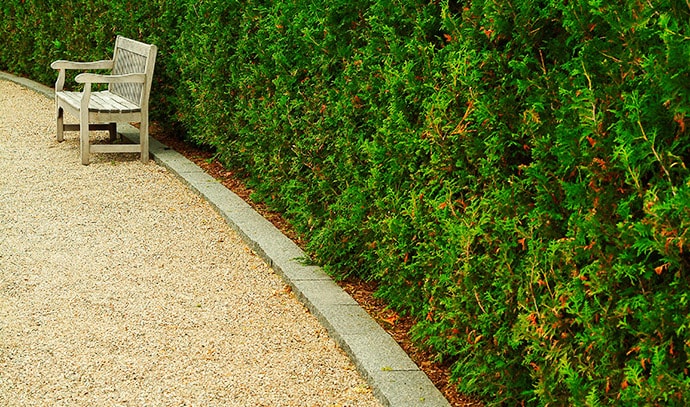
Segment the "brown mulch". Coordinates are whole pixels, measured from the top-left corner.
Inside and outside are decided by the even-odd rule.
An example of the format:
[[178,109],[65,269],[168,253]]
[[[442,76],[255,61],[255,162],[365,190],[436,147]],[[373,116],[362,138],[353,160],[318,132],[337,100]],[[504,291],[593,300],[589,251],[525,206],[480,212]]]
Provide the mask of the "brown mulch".
[[[414,325],[414,321],[411,317],[399,315],[388,307],[384,302],[373,295],[377,288],[375,283],[351,279],[337,283],[351,296],[389,333],[410,357],[426,374],[454,407],[482,407],[482,403],[476,399],[458,393],[454,385],[450,381],[450,371],[449,366],[437,363],[433,359],[431,353],[414,345],[411,340],[409,334],[410,328]],[[304,249],[305,243],[297,234],[288,222],[278,213],[270,210],[265,204],[253,201],[250,197],[252,190],[247,187],[238,173],[226,169],[214,158],[214,154],[184,141],[178,137],[165,131],[159,126],[152,124],[150,131],[152,137],[172,148],[196,164],[248,203],[258,212],[277,227],[287,236]]]

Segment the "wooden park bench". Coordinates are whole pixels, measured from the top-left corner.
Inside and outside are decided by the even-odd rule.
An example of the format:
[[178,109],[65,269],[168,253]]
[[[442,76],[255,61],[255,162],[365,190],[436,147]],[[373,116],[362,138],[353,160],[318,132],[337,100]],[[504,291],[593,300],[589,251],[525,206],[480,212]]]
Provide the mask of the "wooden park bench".
[[[140,153],[142,162],[146,163],[149,158],[149,147],[148,130],[149,124],[148,111],[149,97],[157,50],[156,46],[117,36],[112,60],[104,60],[92,62],[75,62],[59,60],[52,63],[50,67],[59,71],[55,87],[57,118],[57,141],[64,141],[63,131],[80,131],[80,149],[82,164],[88,165],[90,153]],[[140,123],[139,130],[140,135],[139,144],[89,144],[89,130],[109,130],[111,141],[117,136],[117,122]],[[82,70],[110,70],[111,74],[82,73],[76,76],[75,81],[84,84],[83,92],[65,91],[64,86],[67,69]],[[64,124],[63,116],[65,111],[79,118],[79,124]],[[108,84],[108,90],[92,92],[92,84]]]

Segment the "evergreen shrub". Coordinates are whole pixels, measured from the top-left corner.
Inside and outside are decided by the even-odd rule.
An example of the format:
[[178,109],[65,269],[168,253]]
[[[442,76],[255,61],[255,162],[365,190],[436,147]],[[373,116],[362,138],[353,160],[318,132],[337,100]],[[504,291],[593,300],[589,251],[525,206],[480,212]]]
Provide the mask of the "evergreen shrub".
[[679,0],[601,2],[597,0],[449,0],[175,1],[79,1],[57,7],[38,0],[6,0],[0,7],[0,69],[23,73],[49,84],[55,76],[47,67],[52,59],[101,57],[117,32],[160,44],[157,114],[162,120],[183,128],[190,139],[214,149],[224,164],[244,171],[260,199],[283,211],[308,242],[310,255],[338,279],[354,276],[379,282],[379,294],[398,312],[414,316],[413,338],[452,367],[452,376],[461,392],[480,396],[490,405],[689,405],[690,301],[689,297],[690,151],[690,4]]

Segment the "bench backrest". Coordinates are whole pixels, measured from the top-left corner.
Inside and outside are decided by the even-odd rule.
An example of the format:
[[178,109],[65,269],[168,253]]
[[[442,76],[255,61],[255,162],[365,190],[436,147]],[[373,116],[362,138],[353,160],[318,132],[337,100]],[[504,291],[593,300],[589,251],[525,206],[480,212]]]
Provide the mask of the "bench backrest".
[[112,74],[117,75],[133,73],[143,73],[147,76],[145,84],[131,83],[117,83],[109,85],[109,91],[122,97],[142,107],[142,110],[148,106],[148,102],[157,51],[157,47],[120,36],[116,37],[113,59],[113,67]]

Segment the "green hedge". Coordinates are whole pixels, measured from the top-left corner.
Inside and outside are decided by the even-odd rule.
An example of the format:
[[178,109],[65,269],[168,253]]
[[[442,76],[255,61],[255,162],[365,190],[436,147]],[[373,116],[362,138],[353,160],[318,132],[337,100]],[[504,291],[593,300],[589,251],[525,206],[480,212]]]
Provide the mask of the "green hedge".
[[482,396],[489,405],[685,405],[690,404],[689,266],[690,183],[688,130],[690,113],[690,7],[686,1],[512,0],[438,1],[406,0],[218,1],[79,1],[67,6],[38,0],[5,0],[0,7],[0,69],[22,73],[49,84],[54,78],[47,65],[54,59],[103,57],[117,32],[159,44],[154,115],[173,128],[182,128],[190,139],[214,149],[225,164],[245,171],[259,198],[281,210],[308,240],[310,254],[336,277],[356,276],[380,282],[379,295],[398,311],[416,317],[413,338],[451,366],[459,391]]

